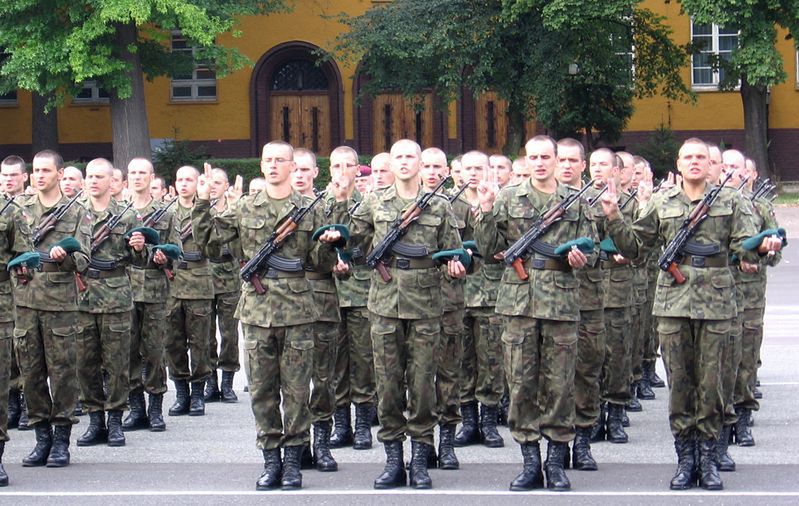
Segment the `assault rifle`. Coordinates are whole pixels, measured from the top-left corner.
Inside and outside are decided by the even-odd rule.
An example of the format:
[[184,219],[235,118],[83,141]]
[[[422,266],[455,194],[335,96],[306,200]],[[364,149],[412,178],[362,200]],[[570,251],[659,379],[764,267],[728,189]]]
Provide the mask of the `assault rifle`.
[[66,214],[70,208],[78,199],[82,194],[84,190],[79,190],[69,201],[59,206],[52,212],[46,216],[34,230],[32,236],[32,242],[34,247],[39,245],[50,231],[54,229],[56,225]]
[[97,232],[92,239],[91,248],[91,253],[94,254],[103,242],[109,238],[113,229],[117,226],[122,219],[124,215],[132,206],[133,202],[131,201],[119,214],[111,216],[106,222]]
[[470,183],[467,182],[454,194],[448,197],[449,202],[451,203],[458,199],[465,191],[468,187]]
[[12,204],[17,196],[6,197],[6,201],[4,205],[0,211],[0,216],[2,216],[5,212]]
[[624,211],[623,210],[636,196],[638,192],[638,188],[634,188],[636,189],[633,189],[630,195],[625,201],[619,208],[620,211]]
[[161,220],[166,213],[169,208],[178,200],[176,198],[169,201],[167,205],[155,210],[145,217],[143,221],[142,226],[152,228]]
[[758,197],[762,196],[766,189],[770,183],[770,178],[767,178],[759,183],[750,196],[750,200],[753,201],[757,199]]
[[[589,207],[594,207],[600,200],[603,194],[607,192],[608,188],[607,183],[593,198],[589,198],[587,199],[587,203]],[[587,185],[588,186],[591,184]]]
[[255,255],[241,268],[240,275],[243,280],[251,283],[259,295],[264,294],[265,290],[261,282],[261,277],[270,267],[279,270],[294,272],[303,269],[302,262],[278,256],[276,253],[285,241],[297,228],[299,224],[310,211],[323,199],[325,192],[321,192],[312,203],[307,206],[295,210],[270,236]]
[[736,191],[739,192],[745,187],[749,180],[749,176],[745,176],[747,177],[743,178]]
[[684,221],[676,235],[666,246],[663,253],[658,261],[659,268],[669,273],[674,279],[677,284],[683,284],[686,280],[685,276],[679,270],[678,263],[686,253],[690,254],[694,251],[705,254],[701,256],[707,256],[714,253],[710,251],[698,251],[697,247],[701,248],[701,245],[689,244],[689,241],[703,221],[707,218],[709,209],[718,197],[726,184],[734,174],[731,170],[717,187],[712,188],[699,204],[695,207]]
[[565,213],[592,186],[589,182],[578,192],[570,194],[553,207],[548,210],[539,217],[526,233],[506,250],[495,255],[495,259],[503,261],[506,266],[514,269],[519,279],[525,281],[529,277],[523,266],[525,258],[538,247],[537,242],[549,229],[554,223],[560,220]]
[[397,219],[391,226],[387,234],[372,250],[366,258],[366,263],[369,267],[377,270],[384,282],[389,282],[393,279],[386,267],[385,261],[391,254],[394,247],[404,235],[409,227],[422,213],[429,205],[431,200],[452,177],[446,175],[431,192],[426,192]]

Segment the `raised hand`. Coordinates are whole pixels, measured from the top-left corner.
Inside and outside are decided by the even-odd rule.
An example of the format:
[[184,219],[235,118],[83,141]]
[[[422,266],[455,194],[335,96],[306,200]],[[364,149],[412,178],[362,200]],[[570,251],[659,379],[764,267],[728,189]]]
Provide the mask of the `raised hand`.
[[197,198],[208,200],[210,197],[210,183],[212,178],[211,176],[212,168],[210,164],[206,162],[204,165],[204,173],[200,175],[198,179],[197,190]]
[[348,197],[350,181],[347,177],[342,174],[338,177],[334,178],[331,182],[328,187],[332,192],[337,202],[342,202],[347,201]]
[[226,197],[228,200],[229,204],[235,203],[242,196],[243,192],[243,179],[241,175],[237,175],[235,179],[234,185],[229,187],[226,192]]
[[493,209],[493,205],[498,192],[496,184],[486,181],[481,181],[477,188],[478,198],[481,210],[484,212],[489,212]]
[[602,196],[600,200],[602,207],[604,213],[608,219],[614,220],[620,218],[620,212],[618,204],[618,197],[615,180],[611,177],[607,183],[607,191]]

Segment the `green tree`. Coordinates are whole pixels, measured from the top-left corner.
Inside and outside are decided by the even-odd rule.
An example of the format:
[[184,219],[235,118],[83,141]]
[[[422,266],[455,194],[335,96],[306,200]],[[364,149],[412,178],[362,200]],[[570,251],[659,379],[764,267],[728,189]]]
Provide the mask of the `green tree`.
[[[74,95],[84,81],[94,80],[109,92],[112,121],[114,161],[118,166],[126,166],[130,159],[137,156],[150,157],[149,131],[144,98],[143,78],[184,73],[197,62],[208,64],[221,77],[249,62],[236,48],[227,48],[217,44],[217,36],[227,32],[239,35],[235,27],[237,15],[264,14],[286,8],[283,0],[81,0],[5,0],[0,5],[0,47],[4,47],[8,56],[0,65],[0,75],[7,77],[6,86],[12,85],[50,97],[49,108],[61,104],[66,96]],[[173,30],[180,30],[189,41],[200,49],[191,56],[171,52],[167,42]]]
[[646,141],[637,148],[636,153],[643,157],[650,163],[650,167],[657,178],[661,178],[666,177],[667,173],[674,170],[676,165],[680,144],[675,137],[672,131],[667,125],[661,124],[657,129],[650,133]]
[[719,85],[723,89],[732,90],[739,86],[743,105],[746,153],[755,161],[760,172],[773,177],[774,169],[770,163],[768,152],[768,91],[770,87],[784,82],[787,78],[782,57],[776,47],[778,25],[786,30],[795,42],[799,36],[799,4],[794,0],[680,0],[683,8],[697,23],[714,24],[739,31],[738,44],[728,60],[718,59],[715,63],[725,70],[724,81]]
[[516,153],[522,142],[524,120],[533,115],[555,133],[584,133],[590,144],[617,139],[632,113],[632,99],[661,93],[673,98],[685,98],[691,95],[679,76],[679,70],[687,61],[687,52],[672,42],[661,18],[639,6],[639,0],[608,0],[601,2],[582,0],[490,0],[479,2],[468,0],[397,0],[370,9],[361,16],[340,18],[350,29],[337,39],[332,52],[346,61],[359,64],[369,79],[360,92],[373,95],[386,90],[396,90],[412,96],[431,89],[446,102],[453,100],[464,87],[476,94],[492,90],[508,102],[508,130],[506,152]]

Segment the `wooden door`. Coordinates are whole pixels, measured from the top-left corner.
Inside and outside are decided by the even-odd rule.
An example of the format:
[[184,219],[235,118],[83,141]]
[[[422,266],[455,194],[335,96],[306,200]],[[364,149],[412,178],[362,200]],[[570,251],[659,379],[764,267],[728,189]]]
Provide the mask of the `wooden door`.
[[[417,100],[407,98],[400,94],[387,94],[377,95],[373,100],[373,152],[377,153],[390,150],[393,143],[404,138],[414,140],[424,148],[432,146],[433,140],[433,125],[432,94],[427,94]],[[422,110],[417,110],[417,104],[422,106]]]
[[[495,92],[485,92],[475,100],[475,136],[476,144],[475,149],[491,154],[501,153],[506,143],[508,122],[507,111],[507,102],[503,99],[499,98]],[[535,118],[525,122],[525,138],[529,139],[535,135],[537,130]]]
[[280,139],[291,144],[295,148],[303,147],[310,150],[319,155],[328,155],[331,149],[331,143],[329,99],[328,95],[305,94],[296,95],[282,94],[273,94],[270,98],[270,139]]

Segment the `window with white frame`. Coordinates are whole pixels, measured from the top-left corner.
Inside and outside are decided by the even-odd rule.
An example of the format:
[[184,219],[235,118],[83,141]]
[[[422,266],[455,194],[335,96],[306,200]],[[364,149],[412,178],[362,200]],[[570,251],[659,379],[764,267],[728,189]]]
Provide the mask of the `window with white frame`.
[[107,103],[109,100],[109,95],[105,89],[98,85],[97,81],[92,80],[83,82],[81,91],[73,98],[73,103],[80,104],[88,104]]
[[[196,62],[192,71],[183,75],[176,75],[171,78],[171,98],[175,101],[193,101],[216,100],[217,96],[217,84],[215,71],[208,66]],[[194,58],[199,50],[194,46],[179,32],[172,32],[172,52],[184,52]]]
[[725,70],[718,64],[718,60],[730,61],[733,50],[738,46],[738,31],[734,29],[727,29],[714,24],[701,24],[691,21],[691,28],[692,42],[700,51],[692,56],[692,87],[697,88],[703,88],[716,89],[725,80]]

